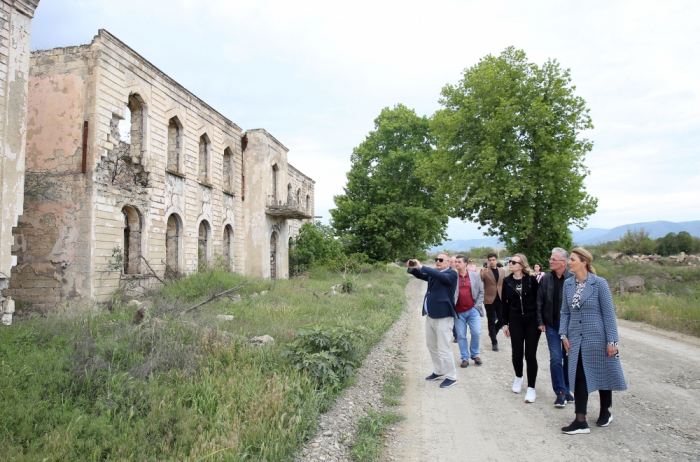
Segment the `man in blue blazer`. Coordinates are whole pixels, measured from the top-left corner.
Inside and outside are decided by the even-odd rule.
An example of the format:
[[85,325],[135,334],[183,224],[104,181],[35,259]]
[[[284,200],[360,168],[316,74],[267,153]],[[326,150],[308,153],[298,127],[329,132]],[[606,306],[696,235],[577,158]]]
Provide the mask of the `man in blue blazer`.
[[435,260],[437,269],[424,266],[418,260],[412,259],[407,262],[408,272],[417,278],[429,282],[422,309],[423,314],[426,318],[426,343],[432,359],[434,370],[425,380],[443,380],[440,387],[447,388],[457,383],[455,362],[451,342],[456,314],[455,307],[455,293],[457,289],[458,273],[450,268],[450,256],[442,252]]

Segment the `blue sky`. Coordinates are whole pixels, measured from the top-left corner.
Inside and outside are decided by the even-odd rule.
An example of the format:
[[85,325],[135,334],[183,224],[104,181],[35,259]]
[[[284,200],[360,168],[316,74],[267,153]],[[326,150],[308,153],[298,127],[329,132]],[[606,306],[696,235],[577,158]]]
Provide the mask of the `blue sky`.
[[[437,110],[440,88],[459,79],[463,69],[511,45],[525,50],[532,62],[541,63],[551,56],[572,70],[573,83],[590,108],[595,129],[585,135],[596,143],[586,162],[592,173],[587,180],[588,192],[599,198],[598,212],[589,219],[589,227],[609,228],[628,223],[659,220],[679,221],[700,220],[700,2],[588,1],[493,2],[461,1],[365,1],[343,2],[145,0],[137,1],[41,0],[32,25],[32,50],[89,43],[99,28],[107,29],[203,100],[245,129],[265,128],[290,149],[289,162],[316,180],[316,213],[327,220],[334,196],[342,191],[352,149],[364,140],[381,108],[402,103],[427,116]],[[482,237],[475,224],[450,221],[449,238],[466,239]]]

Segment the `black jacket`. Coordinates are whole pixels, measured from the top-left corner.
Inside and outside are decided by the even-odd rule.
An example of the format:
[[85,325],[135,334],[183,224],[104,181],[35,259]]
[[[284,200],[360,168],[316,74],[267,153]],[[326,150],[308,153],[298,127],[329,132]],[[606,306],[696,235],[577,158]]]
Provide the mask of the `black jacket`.
[[[537,309],[537,298],[538,284],[536,276],[531,276],[523,275],[522,280],[516,280],[511,274],[505,278],[503,286],[503,301],[502,308],[503,324],[508,326],[510,317],[511,311],[516,311],[520,312],[524,315],[536,315]],[[516,289],[517,283],[522,285],[522,296]]]
[[[557,313],[556,319],[560,319],[561,305],[554,307],[553,294],[554,290],[553,281],[554,276],[551,271],[543,276],[539,283],[537,302],[537,310],[538,324],[539,326],[546,325],[552,326],[555,312]],[[566,268],[561,278],[565,280],[575,275]],[[561,296],[563,301],[563,284]]]
[[[455,304],[455,294],[458,282],[458,273],[451,269],[442,272],[434,268],[423,265],[420,270],[416,268],[409,268],[407,272],[417,278],[428,282],[428,287],[424,300],[427,304],[428,314],[431,318],[436,319],[450,317],[456,317]],[[421,305],[421,310],[424,316],[423,304]]]

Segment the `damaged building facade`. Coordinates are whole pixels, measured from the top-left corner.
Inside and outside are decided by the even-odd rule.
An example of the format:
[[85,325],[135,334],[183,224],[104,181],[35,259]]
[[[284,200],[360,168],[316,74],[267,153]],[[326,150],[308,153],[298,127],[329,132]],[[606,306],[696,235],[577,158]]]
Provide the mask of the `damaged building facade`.
[[287,162],[288,149],[263,129],[245,131],[171,79],[107,31],[101,30],[89,45],[33,52],[30,65],[26,147],[26,178],[24,209],[13,232],[12,256],[16,259],[6,294],[39,310],[52,310],[68,302],[104,301],[120,285],[145,286],[153,282],[151,277],[194,272],[206,267],[221,266],[253,277],[288,278],[288,242],[314,213],[314,182]]
[[0,102],[0,294],[0,308],[3,323],[10,324],[14,308],[14,303],[11,297],[5,298],[4,290],[8,287],[12,268],[17,261],[11,251],[14,240],[12,231],[23,209],[24,166],[26,131],[26,121],[30,48],[31,20],[40,0],[0,0],[0,87],[2,95]]

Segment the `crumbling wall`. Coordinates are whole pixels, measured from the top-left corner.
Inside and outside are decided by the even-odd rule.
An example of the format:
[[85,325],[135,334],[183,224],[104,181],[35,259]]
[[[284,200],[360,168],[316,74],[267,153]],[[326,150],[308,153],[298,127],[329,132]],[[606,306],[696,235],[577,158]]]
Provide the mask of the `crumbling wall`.
[[7,316],[3,315],[3,322],[10,322],[12,314],[11,302],[3,303],[5,299],[4,291],[7,287],[12,268],[16,263],[16,259],[12,254],[12,247],[14,240],[12,229],[16,224],[23,209],[23,200],[28,82],[28,75],[31,19],[40,0],[0,0],[0,194],[0,312],[6,312]]
[[[134,159],[136,141],[141,136],[141,158],[130,167],[129,175],[148,181],[132,182],[129,188],[102,187],[103,181],[96,181],[96,202],[93,259],[94,296],[99,300],[109,295],[116,283],[112,275],[105,275],[114,245],[123,245],[123,220],[120,215],[122,206],[129,204],[139,211],[141,219],[141,253],[156,273],[163,276],[169,266],[184,274],[198,269],[199,225],[205,219],[210,229],[208,240],[208,260],[214,264],[223,251],[225,225],[233,228],[234,265],[237,271],[244,271],[241,196],[224,191],[223,158],[225,149],[229,148],[235,159],[241,156],[241,129],[182,87],[108,32],[101,30],[91,46],[99,54],[99,64],[95,71],[96,110],[95,163],[113,165],[114,149],[118,149],[117,139],[112,132],[112,116],[126,117],[123,105],[138,95],[145,119],[132,124],[130,151]],[[207,141],[206,162],[207,178],[200,181],[200,140],[203,136]],[[234,161],[233,190],[240,190],[240,165]],[[142,265],[141,274],[151,271]],[[177,119],[177,131],[170,121]],[[133,127],[144,127],[140,134]]]
[[[314,193],[315,181],[301,172],[290,164],[288,164],[288,177],[294,192],[294,201],[297,206],[312,217],[314,216]],[[302,225],[308,221],[313,221],[313,218],[309,219],[297,219],[289,220],[289,237],[293,238],[297,236]]]
[[13,254],[17,259],[17,266],[13,268],[10,286],[8,293],[28,307],[41,312],[57,308],[62,302],[75,300],[89,294],[89,243],[85,238],[90,235],[90,189],[88,179],[82,172],[82,147],[83,129],[86,112],[90,47],[71,47],[32,53],[30,70],[27,124],[25,206],[17,226],[13,230],[14,237]]
[[267,206],[274,194],[273,167],[278,166],[277,179],[278,199],[286,198],[289,180],[287,162],[287,148],[263,129],[246,131],[247,146],[245,151],[246,187],[244,208],[245,245],[244,256],[247,263],[246,273],[254,276],[267,278],[271,276],[271,265],[273,233],[276,237],[277,249],[275,257],[276,278],[288,278],[288,247],[289,231],[288,220],[271,216],[266,213]]

